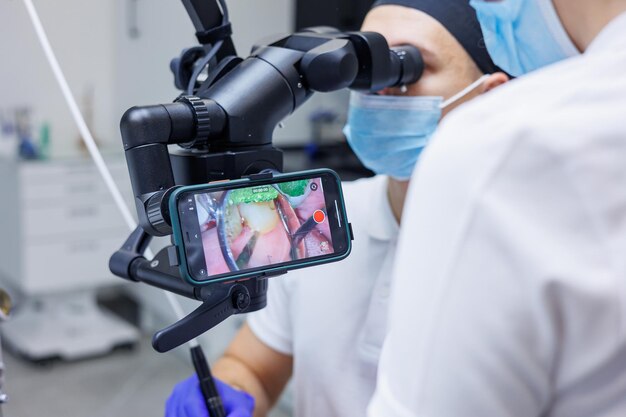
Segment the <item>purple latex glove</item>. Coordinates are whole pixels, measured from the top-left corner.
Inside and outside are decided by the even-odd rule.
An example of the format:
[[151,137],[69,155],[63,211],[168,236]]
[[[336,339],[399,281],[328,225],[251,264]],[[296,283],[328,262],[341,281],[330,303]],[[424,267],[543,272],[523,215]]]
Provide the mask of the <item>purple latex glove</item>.
[[[177,384],[166,403],[166,408],[165,417],[210,417],[199,384],[198,378],[196,374]],[[254,398],[246,392],[235,389],[217,379],[214,379],[216,387],[222,400],[227,417],[252,417],[254,409]]]

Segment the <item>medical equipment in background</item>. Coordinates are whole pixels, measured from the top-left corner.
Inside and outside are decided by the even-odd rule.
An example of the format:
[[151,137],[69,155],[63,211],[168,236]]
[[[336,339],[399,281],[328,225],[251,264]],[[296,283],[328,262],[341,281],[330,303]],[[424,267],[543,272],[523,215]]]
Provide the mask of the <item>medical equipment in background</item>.
[[[6,280],[7,288],[15,293],[17,306],[11,319],[1,327],[5,346],[21,357],[40,363],[56,359],[71,360],[105,354],[118,347],[132,347],[139,341],[140,335],[136,327],[101,306],[96,297],[96,291],[113,286],[109,270],[103,262],[119,244],[119,237],[124,234],[124,223],[115,211],[115,201],[118,207],[123,207],[125,198],[115,191],[115,182],[124,184],[127,180],[126,164],[121,161],[111,164],[113,175],[107,170],[99,153],[94,156],[95,166],[82,158],[21,163],[12,158],[0,160],[0,177],[5,198],[0,200],[0,226],[5,232],[5,239],[0,239],[0,275]],[[72,97],[31,0],[23,0],[36,33],[64,95],[68,100],[71,114],[80,116],[78,106]],[[48,131],[43,130],[39,144],[39,157],[47,155],[45,150],[49,145]],[[103,176],[114,198],[107,198],[107,190],[97,176],[96,166],[103,170]],[[84,134],[88,124],[76,117],[79,130]],[[121,210],[127,223],[132,222],[132,215]],[[110,304],[112,292],[108,292],[106,302]]]
[[[128,232],[93,163],[84,158],[69,158],[40,161],[24,161],[13,158],[0,158],[0,187],[3,191],[3,197],[0,201],[0,228],[4,231],[0,241],[0,284],[10,292],[15,301],[15,309],[11,319],[0,327],[5,348],[17,356],[37,363],[48,362],[55,359],[74,360],[106,354],[118,347],[131,347],[141,339],[138,328],[104,308],[97,297],[107,295],[110,300],[119,285],[112,278],[105,261],[119,245],[120,237]],[[108,160],[113,177],[117,183],[130,188],[125,162],[117,156]],[[124,196],[125,201],[132,201],[129,191]]]
[[[203,46],[188,49],[171,64],[176,86],[186,92],[173,103],[130,108],[121,119],[121,132],[140,225],[110,260],[110,268],[114,274],[132,281],[145,283],[202,302],[201,306],[183,319],[154,335],[152,347],[163,353],[207,331],[231,315],[255,311],[265,307],[268,273],[260,273],[259,277],[233,283],[194,287],[184,282],[180,276],[175,248],[171,246],[163,249],[150,261],[143,254],[153,236],[166,236],[172,233],[168,209],[169,199],[176,186],[196,184],[258,175],[263,169],[282,171],[282,152],[272,146],[272,134],[278,124],[316,92],[328,92],[346,88],[369,92],[416,82],[424,71],[421,53],[410,45],[390,49],[382,34],[362,32],[340,32],[331,28],[319,27],[288,35],[276,36],[256,45],[246,60],[236,56],[227,9],[222,0],[182,0],[197,31],[196,36]],[[179,145],[179,149],[168,151],[168,145]]]

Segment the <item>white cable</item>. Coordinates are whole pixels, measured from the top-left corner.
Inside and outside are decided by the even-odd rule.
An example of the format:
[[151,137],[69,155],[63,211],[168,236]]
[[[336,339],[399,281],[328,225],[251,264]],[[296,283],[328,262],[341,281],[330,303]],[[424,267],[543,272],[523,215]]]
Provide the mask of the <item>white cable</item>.
[[480,86],[485,80],[491,76],[491,74],[484,74],[484,75],[462,90],[440,104],[440,108],[444,109],[445,108],[459,100]]
[[[137,225],[133,217],[109,171],[90,131],[83,117],[55,55],[32,0],[23,0],[39,40],[56,79],[88,151],[114,200],[124,219],[124,220],[131,231],[135,229]],[[184,313],[179,301],[171,292],[163,291],[177,319],[184,318]],[[190,348],[199,345],[195,338],[189,341]],[[149,258],[154,257],[149,248],[145,254]]]

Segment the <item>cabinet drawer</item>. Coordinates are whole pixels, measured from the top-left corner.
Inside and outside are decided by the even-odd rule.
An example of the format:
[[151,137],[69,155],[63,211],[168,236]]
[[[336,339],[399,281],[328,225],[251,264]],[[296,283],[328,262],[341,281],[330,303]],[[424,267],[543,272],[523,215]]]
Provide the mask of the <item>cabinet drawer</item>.
[[[21,182],[21,200],[23,205],[27,207],[39,203],[44,202],[62,204],[66,201],[84,200],[90,198],[106,198],[111,199],[109,191],[102,178],[95,172],[91,170],[78,175],[55,175],[38,179],[23,179]],[[132,192],[129,179],[127,173],[118,173],[112,177],[127,201],[132,201]]]
[[[70,160],[60,160],[29,162],[25,162],[18,164],[20,176],[20,179],[28,183],[35,183],[42,181],[52,180],[56,181],[88,175],[99,175],[96,166],[90,159]],[[108,168],[114,177],[122,173],[128,174],[124,160],[116,158],[110,161],[105,161]]]
[[123,243],[125,236],[121,235],[120,237],[109,237],[105,239],[93,238],[76,239],[40,244],[31,244],[26,246],[23,253],[24,275],[21,283],[27,293],[40,293],[52,291],[75,290],[81,288],[90,288],[101,285],[111,285],[119,283],[120,279],[113,276],[108,269],[108,262],[110,257]]
[[22,214],[23,233],[29,243],[35,238],[55,236],[59,237],[70,235],[96,233],[104,230],[109,236],[112,231],[118,230],[122,232],[127,231],[125,224],[115,205],[108,198],[100,198],[101,201],[86,201],[82,203],[69,204],[65,206],[50,206],[45,201],[27,207]]

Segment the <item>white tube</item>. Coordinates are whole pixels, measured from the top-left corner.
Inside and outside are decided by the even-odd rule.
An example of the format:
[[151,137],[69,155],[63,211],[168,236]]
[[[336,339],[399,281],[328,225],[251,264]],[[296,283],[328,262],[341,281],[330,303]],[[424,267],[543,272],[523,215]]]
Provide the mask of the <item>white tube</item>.
[[[48,39],[32,0],[23,0],[39,40],[58,84],[61,90],[82,138],[96,166],[124,219],[124,220],[131,231],[135,229],[137,225],[132,215],[110,173],[106,165],[95,141],[81,113]],[[179,301],[171,292],[163,291],[177,319],[184,318],[184,313]],[[190,347],[195,347],[198,343],[196,339],[192,339],[189,343]],[[148,248],[146,255],[149,259],[154,256]]]

